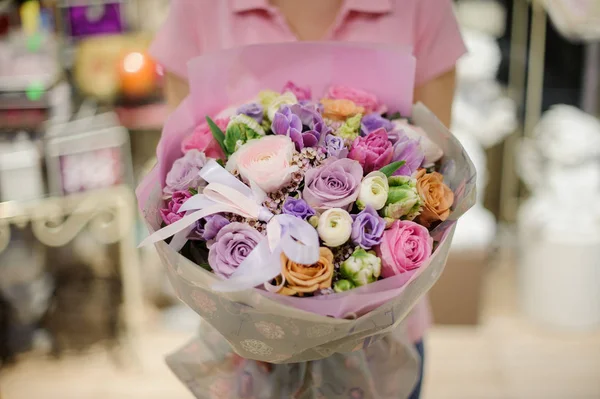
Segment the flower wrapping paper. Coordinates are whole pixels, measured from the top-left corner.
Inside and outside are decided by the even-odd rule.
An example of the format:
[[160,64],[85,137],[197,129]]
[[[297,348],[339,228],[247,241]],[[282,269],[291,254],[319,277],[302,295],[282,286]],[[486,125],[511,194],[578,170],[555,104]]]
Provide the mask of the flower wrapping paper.
[[[382,280],[344,293],[308,298],[286,297],[256,289],[230,293],[214,293],[210,288],[219,278],[176,252],[162,241],[156,247],[178,297],[203,318],[203,336],[169,359],[169,364],[198,397],[245,397],[232,387],[240,388],[245,376],[253,375],[245,366],[232,366],[228,347],[244,358],[278,364],[271,374],[283,378],[287,386],[303,387],[307,379],[316,381],[303,397],[400,397],[408,395],[418,375],[418,361],[410,343],[404,341],[399,327],[416,303],[432,286],[443,271],[457,219],[475,203],[475,169],[461,145],[427,108],[420,104],[412,108],[412,101],[415,61],[408,50],[378,46],[319,43],[295,43],[253,46],[202,56],[189,63],[190,94],[166,122],[157,152],[158,164],[138,187],[137,194],[141,210],[151,233],[160,227],[161,193],[167,171],[180,154],[181,142],[206,115],[214,115],[226,108],[242,104],[261,90],[281,87],[289,80],[312,87],[314,93],[321,93],[331,84],[359,87],[375,94],[392,110],[410,116],[444,152],[442,171],[445,181],[455,194],[456,198],[451,216],[432,231],[432,235],[439,243],[428,263],[418,270]],[[254,377],[253,397],[286,397],[269,376],[261,383]],[[191,378],[190,354],[213,336],[213,351],[204,351],[192,361],[197,370]],[[377,373],[381,383],[374,384],[372,365],[398,363],[386,372]],[[361,378],[347,374],[346,362],[363,364]],[[216,376],[223,384],[222,389],[232,395],[210,396]],[[290,376],[290,368],[300,362],[309,369]],[[343,381],[357,381],[360,386],[340,388]],[[340,362],[345,364],[323,366],[322,362]],[[398,378],[398,369],[404,368],[404,378]],[[256,396],[268,389],[272,396]],[[306,371],[321,370],[316,377]],[[219,350],[219,341],[226,349]],[[342,381],[337,385],[327,381]],[[347,396],[354,391],[358,396]]]

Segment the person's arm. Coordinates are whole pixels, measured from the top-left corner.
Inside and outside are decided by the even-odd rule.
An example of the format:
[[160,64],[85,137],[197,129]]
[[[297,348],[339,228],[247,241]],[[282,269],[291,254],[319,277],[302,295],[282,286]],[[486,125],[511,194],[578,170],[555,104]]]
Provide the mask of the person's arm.
[[164,92],[165,98],[170,109],[173,110],[186,98],[189,93],[189,86],[187,80],[178,76],[175,74],[167,71],[165,75],[165,85]]
[[414,94],[415,103],[421,102],[429,108],[440,120],[445,126],[449,127],[451,122],[452,105],[455,92],[456,78],[456,72],[454,67],[452,70],[417,87]]
[[415,43],[414,48],[417,64],[414,98],[415,102],[423,102],[446,126],[450,126],[453,99],[455,90],[456,62],[466,51],[453,10],[451,0],[419,0],[415,16]]
[[187,73],[188,75],[187,65],[188,61],[202,54],[202,48],[200,39],[201,35],[200,27],[203,25],[199,19],[202,14],[200,9],[198,0],[179,0],[171,2],[169,13],[163,25],[157,33],[149,51],[154,60],[162,66],[165,71],[165,88],[164,92],[169,108],[175,109],[187,95],[189,91]]

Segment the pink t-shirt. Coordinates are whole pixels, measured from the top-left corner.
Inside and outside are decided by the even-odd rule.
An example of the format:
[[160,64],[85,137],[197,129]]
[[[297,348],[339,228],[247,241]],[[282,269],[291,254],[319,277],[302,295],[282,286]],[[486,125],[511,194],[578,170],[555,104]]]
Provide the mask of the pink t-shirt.
[[[451,0],[346,0],[336,22],[324,39],[335,41],[383,43],[412,48],[417,61],[416,85],[420,85],[452,69],[457,61],[466,51],[452,7]],[[297,41],[281,13],[266,0],[173,0],[171,4],[170,14],[151,47],[150,53],[165,69],[182,77],[187,77],[187,62],[202,53],[250,44]],[[431,322],[428,304],[425,299],[417,305],[409,318],[408,329],[412,339],[419,341]]]

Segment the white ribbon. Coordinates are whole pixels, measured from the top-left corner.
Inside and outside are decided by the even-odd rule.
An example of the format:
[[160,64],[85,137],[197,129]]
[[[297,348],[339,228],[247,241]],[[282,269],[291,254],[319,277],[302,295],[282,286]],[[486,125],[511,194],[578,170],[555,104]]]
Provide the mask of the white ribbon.
[[281,273],[281,263],[280,256],[282,252],[292,261],[299,264],[315,264],[319,258],[319,244],[317,231],[305,221],[290,215],[275,215],[261,205],[266,195],[255,186],[251,189],[228,172],[214,160],[210,160],[198,174],[208,183],[202,194],[198,194],[188,199],[180,208],[178,212],[187,212],[186,216],[176,222],[157,231],[145,239],[139,246],[143,246],[162,241],[174,235],[178,238],[174,250],[181,245],[182,232],[188,229],[199,220],[207,216],[218,213],[234,213],[245,218],[267,222],[267,238],[261,241],[239,266],[229,279],[215,283],[211,288],[218,292],[231,292],[249,289],[270,281]]

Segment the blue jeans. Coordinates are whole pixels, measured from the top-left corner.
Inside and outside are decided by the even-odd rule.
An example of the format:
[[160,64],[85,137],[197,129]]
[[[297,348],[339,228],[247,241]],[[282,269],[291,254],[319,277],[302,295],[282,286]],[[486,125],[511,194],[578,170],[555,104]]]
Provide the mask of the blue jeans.
[[424,370],[425,354],[425,350],[423,341],[420,341],[414,345],[421,358],[421,364],[420,375],[419,380],[412,393],[408,399],[419,399],[421,394],[422,382]]

